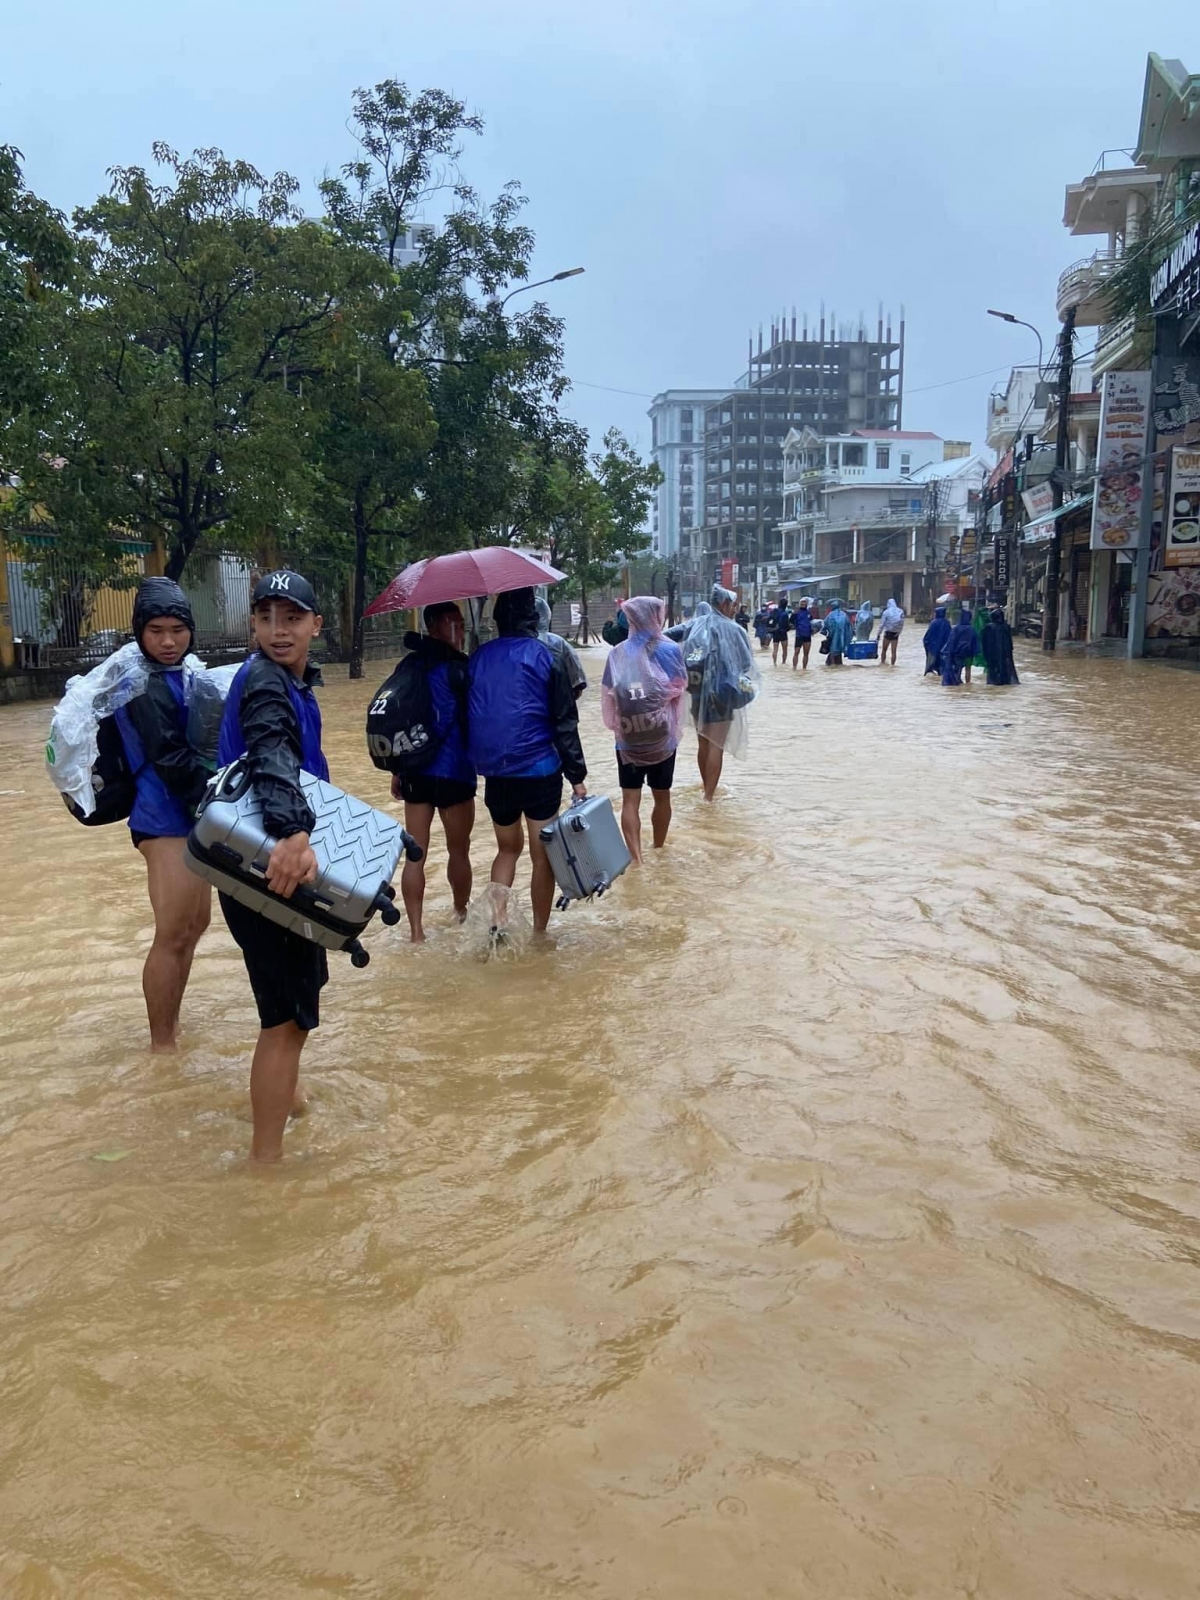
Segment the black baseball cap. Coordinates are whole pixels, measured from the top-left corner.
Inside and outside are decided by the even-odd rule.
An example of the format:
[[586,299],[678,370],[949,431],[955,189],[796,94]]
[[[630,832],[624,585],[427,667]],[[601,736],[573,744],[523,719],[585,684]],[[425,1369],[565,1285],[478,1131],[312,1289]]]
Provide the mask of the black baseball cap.
[[311,613],[318,614],[317,599],[312,585],[302,576],[289,570],[281,569],[262,576],[255,586],[251,599],[251,609],[259,604],[275,600],[285,601]]

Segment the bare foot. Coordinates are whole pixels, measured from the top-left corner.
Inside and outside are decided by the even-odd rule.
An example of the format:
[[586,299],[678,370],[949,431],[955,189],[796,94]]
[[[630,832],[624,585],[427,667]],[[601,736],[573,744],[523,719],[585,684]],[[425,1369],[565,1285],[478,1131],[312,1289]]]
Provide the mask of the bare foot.
[[425,942],[425,935],[422,929],[415,929],[411,931],[410,942],[416,944]]

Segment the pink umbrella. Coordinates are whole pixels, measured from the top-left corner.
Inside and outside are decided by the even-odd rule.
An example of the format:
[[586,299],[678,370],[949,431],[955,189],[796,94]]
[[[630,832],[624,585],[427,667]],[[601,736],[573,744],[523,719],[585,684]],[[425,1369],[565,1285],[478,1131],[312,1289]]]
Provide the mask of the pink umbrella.
[[438,603],[494,594],[528,586],[557,583],[567,576],[546,563],[510,547],[485,547],[480,549],[444,555],[411,563],[396,577],[366,609],[367,616]]

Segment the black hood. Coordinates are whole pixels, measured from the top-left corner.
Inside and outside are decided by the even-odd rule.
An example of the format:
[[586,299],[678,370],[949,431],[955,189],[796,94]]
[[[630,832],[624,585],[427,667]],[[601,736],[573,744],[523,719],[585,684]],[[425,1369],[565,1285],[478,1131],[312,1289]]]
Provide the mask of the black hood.
[[143,580],[137,591],[132,611],[132,631],[140,647],[146,623],[156,618],[170,617],[184,622],[190,631],[189,652],[195,645],[195,621],[189,601],[178,583],[164,577],[150,577]]
[[499,594],[493,605],[493,618],[498,634],[502,637],[524,636],[537,637],[540,629],[535,592],[532,587],[524,587]]
[[464,662],[468,659],[465,653],[439,639],[413,631],[405,633],[403,643],[407,652],[420,654],[431,666],[447,662]]

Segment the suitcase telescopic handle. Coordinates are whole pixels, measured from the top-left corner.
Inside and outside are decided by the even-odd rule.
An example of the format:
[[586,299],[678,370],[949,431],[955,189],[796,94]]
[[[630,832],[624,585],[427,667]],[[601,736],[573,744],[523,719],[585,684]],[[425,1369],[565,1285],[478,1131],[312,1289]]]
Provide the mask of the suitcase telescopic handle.
[[251,777],[248,763],[244,757],[236,760],[228,766],[217,776],[212,798],[235,801],[241,798],[250,786]]

